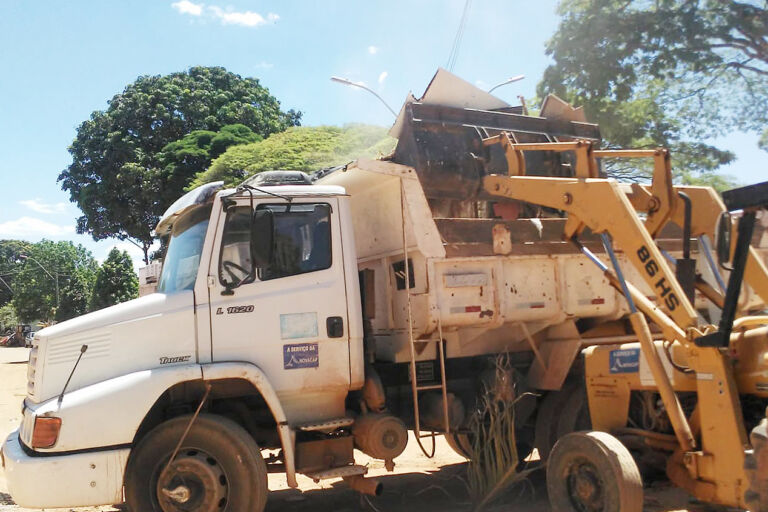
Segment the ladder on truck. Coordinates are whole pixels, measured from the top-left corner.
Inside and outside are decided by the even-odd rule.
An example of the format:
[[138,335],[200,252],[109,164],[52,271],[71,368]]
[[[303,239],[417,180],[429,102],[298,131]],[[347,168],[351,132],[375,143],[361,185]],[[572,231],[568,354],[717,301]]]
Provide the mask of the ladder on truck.
[[[437,320],[438,328],[438,337],[425,340],[414,340],[413,331],[413,319],[411,303],[411,281],[410,266],[407,243],[405,217],[406,219],[406,210],[404,198],[404,189],[401,180],[401,209],[404,262],[404,273],[405,291],[407,295],[408,331],[408,340],[410,360],[410,380],[412,392],[414,412],[414,433],[418,444],[424,455],[430,458],[434,457],[436,445],[436,432],[432,430],[426,434],[422,434],[420,417],[419,396],[420,392],[426,391],[441,390],[442,394],[443,430],[446,434],[450,432],[450,423],[447,396],[447,385],[445,367],[445,346],[442,331],[442,324],[439,312]],[[416,350],[415,345],[417,343],[436,343],[437,347],[436,351],[440,368],[440,384],[419,385],[416,368]],[[432,447],[431,452],[427,452],[421,440],[425,438],[432,438]]]

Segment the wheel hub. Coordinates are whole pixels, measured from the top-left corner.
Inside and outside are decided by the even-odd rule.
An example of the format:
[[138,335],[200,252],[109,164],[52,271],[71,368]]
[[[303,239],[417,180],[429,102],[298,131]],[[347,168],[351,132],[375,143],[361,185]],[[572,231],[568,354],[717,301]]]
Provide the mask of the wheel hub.
[[228,491],[228,482],[223,469],[214,458],[204,452],[197,450],[186,450],[178,455],[171,466],[160,475],[157,482],[157,498],[160,506],[164,512],[216,512],[224,509],[227,503]]
[[571,465],[567,471],[566,478],[569,494],[572,502],[576,509],[582,512],[598,512],[603,510],[603,483],[596,469],[592,464],[585,463]]

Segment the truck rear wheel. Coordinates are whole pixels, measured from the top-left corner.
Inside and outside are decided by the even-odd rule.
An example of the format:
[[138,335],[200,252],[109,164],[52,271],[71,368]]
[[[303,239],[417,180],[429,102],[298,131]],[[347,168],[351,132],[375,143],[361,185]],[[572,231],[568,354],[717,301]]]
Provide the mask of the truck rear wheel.
[[472,444],[468,434],[447,433],[443,435],[450,448],[459,455],[467,459],[471,459],[472,451]]
[[575,432],[565,436],[556,443],[550,455],[546,474],[548,495],[552,509],[561,512],[643,512],[643,493],[642,482],[639,471],[630,453],[615,437],[603,432]]
[[172,419],[156,427],[135,448],[128,463],[125,482],[126,502],[132,512],[238,512],[242,511],[261,512],[267,503],[267,469],[258,447],[245,429],[230,419],[202,413],[194,422],[171,466],[163,471],[190,421],[189,415]]

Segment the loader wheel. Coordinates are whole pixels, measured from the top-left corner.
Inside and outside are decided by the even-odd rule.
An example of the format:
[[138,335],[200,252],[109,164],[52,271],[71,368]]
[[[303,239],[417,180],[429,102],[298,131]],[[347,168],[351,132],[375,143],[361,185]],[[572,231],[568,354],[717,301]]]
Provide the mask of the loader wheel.
[[201,414],[195,420],[171,466],[163,471],[190,421],[191,416],[181,416],[162,423],[141,440],[131,455],[126,472],[125,485],[126,502],[132,512],[262,512],[266,504],[267,494],[267,469],[257,444],[242,427],[230,419],[210,414]]
[[765,418],[751,431],[750,438],[752,449],[746,455],[744,464],[747,475],[749,479],[749,488],[745,494],[745,500],[751,512],[768,512],[768,425]]
[[643,493],[642,482],[639,471],[630,453],[615,437],[603,432],[577,432],[566,435],[556,443],[550,455],[546,474],[548,495],[552,510],[562,512],[643,512]]

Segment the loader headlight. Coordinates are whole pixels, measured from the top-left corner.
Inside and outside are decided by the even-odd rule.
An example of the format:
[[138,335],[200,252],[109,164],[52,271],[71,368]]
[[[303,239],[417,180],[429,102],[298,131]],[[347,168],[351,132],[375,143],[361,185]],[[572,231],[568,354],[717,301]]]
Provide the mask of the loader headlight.
[[32,448],[51,448],[57,441],[62,422],[61,418],[55,417],[36,417],[35,420],[32,441]]

